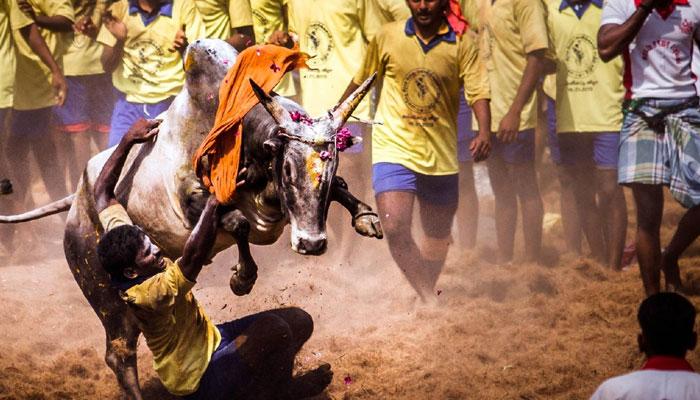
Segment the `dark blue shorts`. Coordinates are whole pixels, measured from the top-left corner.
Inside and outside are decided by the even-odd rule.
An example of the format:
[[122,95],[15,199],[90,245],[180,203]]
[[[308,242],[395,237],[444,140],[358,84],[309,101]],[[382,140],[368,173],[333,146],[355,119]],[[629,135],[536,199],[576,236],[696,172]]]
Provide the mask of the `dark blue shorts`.
[[53,106],[44,108],[31,110],[12,110],[10,120],[10,134],[17,140],[25,140],[29,139],[36,140],[50,140],[48,136],[52,127]]
[[618,164],[619,132],[591,132],[557,133],[556,128],[556,122],[555,103],[551,98],[547,98],[548,145],[552,161],[557,165],[565,165],[569,166],[585,164],[592,160],[598,169],[616,169]]
[[492,135],[492,153],[491,157],[499,158],[509,164],[520,164],[534,161],[535,157],[535,133],[534,128],[518,132],[516,140],[510,143],[504,143],[498,139],[497,135]]
[[460,101],[458,115],[457,119],[458,157],[459,162],[464,162],[473,161],[469,146],[471,142],[476,136],[476,135],[472,128],[472,111],[466,100],[463,92],[460,92]]
[[175,97],[172,97],[160,102],[152,104],[132,103],[127,101],[124,94],[114,89],[117,94],[117,98],[112,116],[111,121],[108,145],[110,147],[119,143],[122,138],[133,124],[135,122],[141,118],[149,119],[153,119],[168,109]]
[[108,133],[110,128],[110,122],[114,105],[114,97],[115,89],[113,88],[110,74],[95,74],[97,75],[74,76],[66,77],[68,89],[64,106],[54,108],[57,118],[57,122],[63,131],[69,133],[80,133],[90,131]]
[[458,201],[459,193],[458,187],[459,183],[458,174],[435,176],[426,175],[415,172],[399,164],[391,163],[375,163],[373,167],[372,182],[375,196],[385,192],[393,191],[412,192],[420,199],[438,205],[456,205]]
[[183,398],[190,400],[226,400],[242,397],[242,392],[250,383],[252,379],[252,375],[248,367],[241,358],[237,350],[234,340],[247,329],[259,318],[260,314],[253,314],[240,319],[217,325],[218,330],[221,334],[221,343],[212,355],[210,362],[200,381],[197,391]]

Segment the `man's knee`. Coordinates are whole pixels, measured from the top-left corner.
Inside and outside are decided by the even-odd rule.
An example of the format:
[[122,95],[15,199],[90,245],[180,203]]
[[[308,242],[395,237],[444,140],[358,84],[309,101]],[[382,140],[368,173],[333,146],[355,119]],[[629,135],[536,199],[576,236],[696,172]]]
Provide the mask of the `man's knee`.
[[281,314],[288,325],[296,342],[303,343],[307,341],[312,335],[314,327],[313,319],[309,313],[298,307],[292,307],[280,310]]
[[260,316],[260,317],[255,324],[256,330],[255,334],[263,336],[259,339],[261,339],[269,344],[268,348],[272,349],[287,348],[291,343],[293,334],[289,324],[281,317],[271,313]]

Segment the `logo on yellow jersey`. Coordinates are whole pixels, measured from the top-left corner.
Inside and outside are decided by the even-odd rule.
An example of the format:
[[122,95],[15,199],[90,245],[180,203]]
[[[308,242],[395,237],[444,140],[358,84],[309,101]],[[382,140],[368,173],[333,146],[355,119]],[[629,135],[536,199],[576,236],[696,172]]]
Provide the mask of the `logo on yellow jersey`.
[[144,81],[148,82],[150,78],[156,76],[160,71],[163,65],[163,57],[165,57],[165,53],[158,43],[151,39],[137,40],[130,44],[128,50],[126,50],[128,63],[126,63],[131,73],[129,78],[132,82],[137,83]]
[[315,68],[327,62],[334,45],[332,35],[327,27],[323,24],[319,22],[315,22],[310,24],[305,33],[306,45],[306,49],[303,50],[313,57],[308,62],[309,67]]
[[402,84],[402,96],[405,104],[414,112],[421,114],[430,114],[432,110],[437,103],[440,97],[440,89],[439,80],[433,71],[423,68],[411,70],[405,77]]
[[593,73],[597,57],[597,49],[595,44],[591,38],[586,35],[577,35],[568,44],[564,60],[569,76],[574,79],[584,79]]

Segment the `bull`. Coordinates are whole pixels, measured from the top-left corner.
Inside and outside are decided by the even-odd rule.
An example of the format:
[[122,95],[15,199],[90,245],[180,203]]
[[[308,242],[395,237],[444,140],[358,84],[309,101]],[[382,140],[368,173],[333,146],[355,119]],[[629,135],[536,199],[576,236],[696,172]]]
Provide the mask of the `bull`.
[[[369,206],[356,199],[336,172],[338,165],[338,132],[372,84],[371,78],[347,100],[319,118],[309,119],[297,103],[274,94],[268,94],[250,81],[260,102],[243,118],[243,140],[240,170],[244,171],[246,184],[238,190],[230,211],[222,216],[213,255],[236,243],[239,255],[230,282],[231,290],[238,295],[250,293],[257,276],[257,266],[250,252],[249,243],[264,245],[273,243],[279,238],[286,224],[291,224],[291,248],[300,254],[319,255],[325,251],[327,242],[325,225],[329,202],[337,201],[350,212],[355,230],[362,235],[379,238],[383,236],[379,219]],[[167,256],[174,259],[180,256],[185,242],[196,222],[209,194],[195,175],[192,165],[192,156],[213,125],[220,84],[238,54],[231,46],[221,40],[203,39],[192,43],[185,56],[186,83],[163,117],[156,141],[135,146],[130,152],[115,192],[133,220]],[[123,391],[132,399],[142,399],[138,382],[136,349],[139,330],[135,319],[100,265],[95,248],[103,231],[96,212],[93,196],[93,185],[112,150],[108,149],[90,159],[74,194],[51,204],[20,215],[0,217],[0,223],[18,223],[69,210],[64,235],[64,251],[69,266],[83,293],[103,324],[106,335],[105,361],[114,372]],[[358,139],[342,137],[351,146]]]

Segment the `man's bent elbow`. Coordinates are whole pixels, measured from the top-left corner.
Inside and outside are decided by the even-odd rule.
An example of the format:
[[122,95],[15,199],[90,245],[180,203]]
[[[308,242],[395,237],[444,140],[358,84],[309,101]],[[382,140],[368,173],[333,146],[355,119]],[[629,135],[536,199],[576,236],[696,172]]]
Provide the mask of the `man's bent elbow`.
[[610,48],[602,47],[599,45],[598,49],[598,53],[601,60],[606,63],[612,60],[617,56],[619,55],[618,52],[617,52]]

